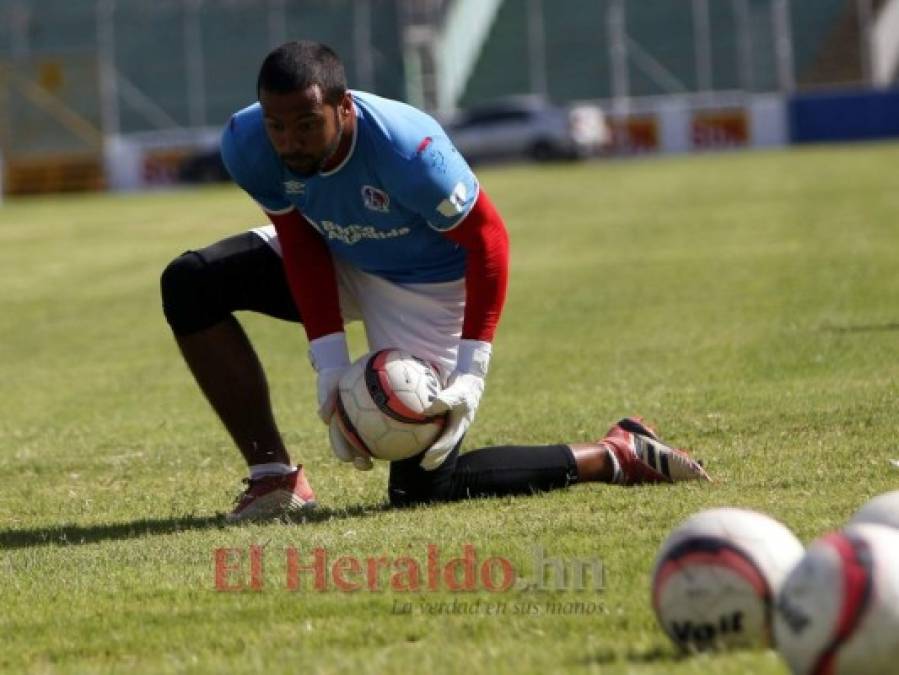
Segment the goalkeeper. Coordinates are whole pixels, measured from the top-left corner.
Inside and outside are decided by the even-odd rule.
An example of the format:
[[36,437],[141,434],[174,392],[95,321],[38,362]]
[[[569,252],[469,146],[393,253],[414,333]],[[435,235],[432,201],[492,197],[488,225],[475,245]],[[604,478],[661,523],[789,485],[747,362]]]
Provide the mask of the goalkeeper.
[[668,447],[635,417],[620,421],[601,442],[527,447],[497,447],[459,454],[461,441],[474,418],[484,389],[496,327],[503,307],[508,275],[508,236],[501,217],[461,155],[432,117],[403,103],[347,89],[343,65],[333,50],[317,42],[290,42],[272,51],[262,63],[257,82],[258,102],[234,114],[223,133],[220,152],[232,177],[260,206],[271,224],[180,255],[168,265],[161,278],[164,313],[190,370],[249,465],[248,486],[228,520],[264,519],[311,507],[315,498],[302,466],[293,463],[274,419],[266,378],[255,351],[232,313],[244,309],[303,324],[317,378],[319,416],[330,428],[330,442],[337,457],[365,469],[371,460],[357,456],[332,422],[338,381],[350,363],[344,329],[346,321],[362,320],[370,349],[401,348],[440,365],[447,385],[428,412],[449,412],[449,422],[440,438],[421,455],[390,464],[388,495],[394,505],[556,489],[579,482],[604,481],[628,484],[706,477],[701,467],[682,452]]

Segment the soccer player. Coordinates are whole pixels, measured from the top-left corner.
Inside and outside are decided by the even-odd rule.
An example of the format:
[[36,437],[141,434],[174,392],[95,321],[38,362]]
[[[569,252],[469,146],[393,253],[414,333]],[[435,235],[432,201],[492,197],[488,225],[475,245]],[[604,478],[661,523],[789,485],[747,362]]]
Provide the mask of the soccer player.
[[338,380],[350,364],[344,329],[346,321],[362,320],[370,349],[400,348],[440,365],[447,386],[431,405],[430,414],[449,412],[449,420],[440,438],[419,456],[390,464],[388,495],[394,505],[556,489],[580,482],[601,481],[626,484],[707,478],[703,469],[684,452],[670,448],[636,418],[623,419],[599,442],[528,447],[504,446],[459,454],[460,442],[473,420],[484,389],[494,335],[505,298],[508,270],[508,239],[503,220],[473,173],[434,119],[406,104],[347,88],[343,65],[331,48],[315,42],[290,42],[272,51],[263,62],[257,80],[258,102],[234,114],[222,134],[221,155],[234,180],[259,204],[271,223],[177,257],[163,272],[161,283],[164,311],[180,349],[197,382],[249,465],[248,486],[228,520],[273,518],[312,506],[315,498],[301,465],[293,465],[274,418],[266,379],[255,351],[232,312],[248,310],[303,324],[309,343],[309,356],[317,375],[319,417],[330,426],[329,439],[336,457],[363,470],[372,463],[354,451],[333,421]]

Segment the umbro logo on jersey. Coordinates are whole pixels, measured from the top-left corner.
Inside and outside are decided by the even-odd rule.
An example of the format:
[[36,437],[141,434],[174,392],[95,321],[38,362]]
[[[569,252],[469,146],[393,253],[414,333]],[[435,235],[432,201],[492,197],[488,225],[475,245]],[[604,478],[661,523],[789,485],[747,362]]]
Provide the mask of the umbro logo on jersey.
[[284,182],[284,190],[286,194],[299,195],[304,194],[305,190],[305,185],[303,182],[295,180],[288,180]]
[[387,213],[389,210],[390,196],[385,192],[369,185],[364,185],[361,190],[363,200],[365,207],[371,210],[383,213]]

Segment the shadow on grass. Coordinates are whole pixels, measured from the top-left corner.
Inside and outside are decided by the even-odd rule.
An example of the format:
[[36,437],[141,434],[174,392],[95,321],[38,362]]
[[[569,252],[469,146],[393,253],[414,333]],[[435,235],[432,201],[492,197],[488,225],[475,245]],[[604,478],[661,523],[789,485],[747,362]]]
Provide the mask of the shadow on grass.
[[656,646],[638,650],[629,650],[623,654],[611,649],[602,649],[588,655],[578,661],[580,666],[607,665],[618,662],[628,662],[634,664],[649,664],[659,662],[676,662],[681,661],[689,657],[687,653]]
[[79,545],[111,540],[119,540],[215,527],[222,527],[225,523],[223,516],[187,516],[178,518],[156,519],[143,519],[125,522],[81,526],[70,522],[41,528],[0,530],[0,549],[9,549],[24,548],[46,545]]
[[838,325],[824,325],[821,329],[827,332],[838,333],[853,333],[880,332],[899,331],[899,321],[894,323],[874,324],[864,324],[840,326]]
[[[188,531],[233,527],[225,521],[224,513],[208,516],[189,516],[154,519],[142,519],[123,522],[92,525],[80,525],[68,523],[40,528],[0,530],[0,550],[26,548],[51,545],[80,545],[115,540],[123,540]],[[393,509],[388,503],[373,505],[358,505],[337,509],[321,507],[290,520],[289,524],[315,523],[338,519],[364,517]]]

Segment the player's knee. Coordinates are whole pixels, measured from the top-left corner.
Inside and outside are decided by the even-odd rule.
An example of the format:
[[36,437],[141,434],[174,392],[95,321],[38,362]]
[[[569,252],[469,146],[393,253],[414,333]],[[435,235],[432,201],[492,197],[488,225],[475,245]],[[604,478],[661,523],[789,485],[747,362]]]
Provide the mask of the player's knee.
[[160,281],[163,309],[167,321],[175,334],[186,335],[207,328],[225,318],[227,312],[220,311],[216,308],[215,295],[211,290],[210,267],[196,252],[187,251],[172,261],[163,271]]

